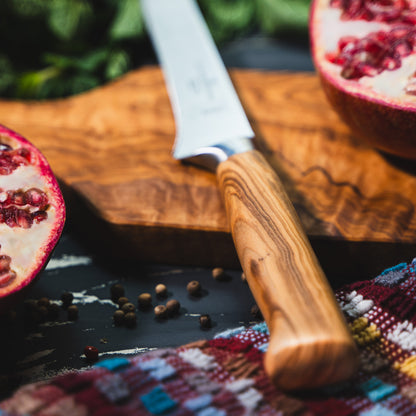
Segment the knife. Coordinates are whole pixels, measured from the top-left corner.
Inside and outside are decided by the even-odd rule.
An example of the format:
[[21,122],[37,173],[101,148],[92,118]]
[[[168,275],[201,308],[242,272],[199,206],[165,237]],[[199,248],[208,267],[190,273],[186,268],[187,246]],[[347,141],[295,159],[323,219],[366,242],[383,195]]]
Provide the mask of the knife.
[[173,152],[175,158],[197,164],[216,173],[238,257],[252,293],[262,313],[270,333],[270,338],[264,361],[266,372],[274,384],[284,390],[312,388],[347,379],[353,375],[357,367],[357,349],[328,282],[311,247],[297,215],[276,173],[253,144],[254,134],[199,8],[194,0],[142,0],[141,4],[146,26],[164,74],[176,124],[176,134]]

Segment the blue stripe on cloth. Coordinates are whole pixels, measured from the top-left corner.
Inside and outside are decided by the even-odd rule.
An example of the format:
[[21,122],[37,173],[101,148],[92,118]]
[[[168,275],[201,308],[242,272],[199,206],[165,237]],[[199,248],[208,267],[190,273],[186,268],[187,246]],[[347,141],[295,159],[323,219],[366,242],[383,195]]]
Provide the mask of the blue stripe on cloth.
[[160,415],[173,409],[177,406],[177,403],[173,400],[171,398],[160,386],[157,386],[147,394],[140,397],[141,401],[149,412],[156,415]]
[[108,369],[110,371],[115,371],[128,366],[130,365],[130,361],[127,359],[119,357],[115,357],[115,358],[108,359],[95,364],[95,367],[99,367]]
[[372,378],[363,383],[359,387],[366,395],[371,401],[376,402],[386,398],[391,395],[397,391],[397,387],[393,385],[384,383],[376,377],[372,377]]

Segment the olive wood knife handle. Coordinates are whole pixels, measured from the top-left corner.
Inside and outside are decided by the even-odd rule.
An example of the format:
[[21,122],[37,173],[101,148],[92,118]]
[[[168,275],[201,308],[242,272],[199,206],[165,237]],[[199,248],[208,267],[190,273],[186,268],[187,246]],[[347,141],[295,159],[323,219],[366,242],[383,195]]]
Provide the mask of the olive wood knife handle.
[[285,390],[312,388],[347,379],[354,374],[357,367],[357,349],[331,289],[306,236],[299,219],[277,175],[260,153],[256,150],[234,155],[218,165],[217,174],[238,256],[250,288],[268,326],[270,339],[264,362],[266,371],[275,384]]

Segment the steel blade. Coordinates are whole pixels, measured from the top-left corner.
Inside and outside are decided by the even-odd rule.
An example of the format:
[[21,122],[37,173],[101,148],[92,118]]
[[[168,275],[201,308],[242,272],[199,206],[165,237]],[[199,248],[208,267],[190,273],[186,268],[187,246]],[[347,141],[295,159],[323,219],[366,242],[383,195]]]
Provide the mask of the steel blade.
[[193,0],[141,0],[142,8],[148,30],[163,70],[173,110],[176,127],[176,135],[173,154],[175,158],[180,159],[191,157],[204,151],[203,149],[218,145],[222,147],[233,147],[233,152],[242,152],[251,149],[251,139],[255,136],[226,69],[199,8]]

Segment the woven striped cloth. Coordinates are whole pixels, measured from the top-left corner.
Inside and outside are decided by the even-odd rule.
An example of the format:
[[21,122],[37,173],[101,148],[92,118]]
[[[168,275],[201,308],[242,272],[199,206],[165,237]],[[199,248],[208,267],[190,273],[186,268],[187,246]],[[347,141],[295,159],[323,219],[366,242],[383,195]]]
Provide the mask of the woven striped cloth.
[[188,416],[262,415],[299,416],[353,416],[375,416],[416,415],[416,259],[409,263],[403,263],[386,270],[374,279],[354,283],[337,290],[336,296],[360,351],[361,362],[359,371],[352,380],[305,393],[285,393],[276,389],[269,381],[262,366],[263,353],[267,350],[269,335],[267,327],[263,322],[247,327],[240,327],[223,332],[209,340],[203,340],[175,348],[155,350],[129,359],[120,357],[99,361],[90,369],[80,372],[72,372],[19,388],[13,396],[0,403],[0,416],[28,415],[47,416],[173,415]]

